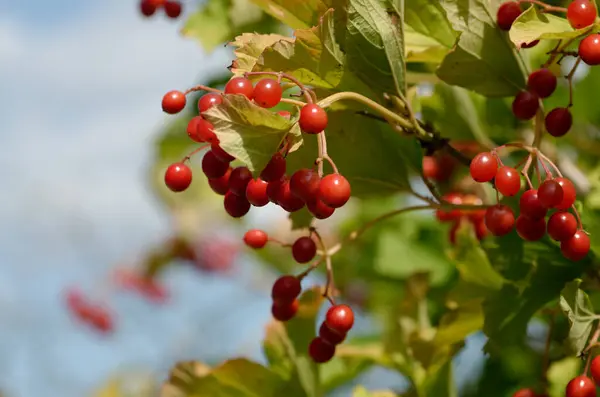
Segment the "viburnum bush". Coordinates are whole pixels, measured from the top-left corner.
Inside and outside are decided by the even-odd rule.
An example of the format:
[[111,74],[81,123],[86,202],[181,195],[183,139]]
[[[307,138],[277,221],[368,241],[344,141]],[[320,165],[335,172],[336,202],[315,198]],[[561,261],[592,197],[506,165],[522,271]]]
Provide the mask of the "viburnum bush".
[[[165,396],[273,396],[289,393],[300,396],[323,396],[376,364],[396,371],[408,380],[408,390],[370,392],[359,386],[353,396],[457,396],[452,361],[470,335],[482,330],[487,339],[484,349],[490,358],[474,395],[463,389],[463,395],[530,397],[554,396],[593,397],[600,382],[599,319],[592,306],[600,297],[600,274],[596,254],[600,241],[594,237],[600,216],[600,169],[597,165],[599,116],[594,102],[600,85],[600,22],[595,1],[581,0],[548,3],[538,0],[411,0],[382,2],[374,0],[274,1],[240,2],[257,14],[257,21],[234,21],[220,30],[214,28],[215,8],[232,14],[242,6],[211,0],[188,19],[182,31],[211,49],[217,35],[234,47],[234,58],[224,82],[168,91],[161,100],[163,113],[179,116],[159,143],[161,194],[169,203],[192,200],[204,185],[222,202],[221,212],[246,228],[243,240],[249,250],[281,273],[271,285],[271,321],[263,343],[266,365],[239,358],[209,369],[196,361],[177,364],[163,390]],[[245,215],[273,205],[289,215],[288,228],[258,229]],[[294,29],[294,35],[241,33],[255,22],[274,19]],[[354,329],[358,319],[366,316],[382,326],[371,332]],[[307,276],[314,273],[324,280],[315,286]],[[530,333],[543,330],[536,345]],[[505,370],[510,360],[518,374]]]

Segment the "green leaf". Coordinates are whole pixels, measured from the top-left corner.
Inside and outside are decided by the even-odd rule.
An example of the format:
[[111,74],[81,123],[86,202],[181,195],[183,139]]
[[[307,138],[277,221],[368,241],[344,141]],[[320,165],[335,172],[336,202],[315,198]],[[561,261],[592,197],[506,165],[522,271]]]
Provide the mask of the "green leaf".
[[179,363],[172,371],[168,381],[162,391],[161,396],[169,397],[277,397],[283,394],[294,396],[302,396],[297,391],[288,388],[285,381],[276,374],[263,366],[245,359],[233,359],[225,362],[217,367],[210,369],[202,364],[194,362]]
[[394,392],[385,390],[371,391],[368,390],[362,386],[358,386],[353,390],[352,395],[352,397],[395,397],[397,396]]
[[252,71],[257,63],[258,59],[266,48],[275,44],[276,43],[280,43],[282,45],[287,42],[293,42],[295,39],[276,34],[267,34],[245,33],[236,37],[234,41],[229,44],[235,48],[234,53],[236,57],[232,64],[231,71],[236,76],[242,75],[246,72]]
[[589,31],[589,27],[577,31],[572,28],[566,18],[557,17],[551,14],[538,12],[538,8],[532,5],[515,20],[509,32],[510,39],[519,49],[522,44],[530,43],[533,41],[543,39],[570,39],[575,38],[583,34],[584,32]]
[[437,70],[438,77],[450,85],[457,85],[490,97],[499,97],[512,96],[525,87],[526,68],[524,62],[516,52],[511,42],[507,39],[507,35],[496,26],[495,17],[499,2],[494,1],[494,7],[486,0],[441,0],[440,3],[446,11],[448,19],[456,31],[461,32],[455,47],[447,56]]
[[454,380],[453,374],[452,361],[448,358],[441,366],[435,367],[429,370],[426,376],[425,381],[419,388],[419,390],[423,396],[448,397],[458,397],[458,392]]
[[441,45],[435,40],[430,37],[415,31],[409,26],[405,26],[404,32],[406,56],[406,62],[419,62],[440,63],[449,51],[449,48]]
[[262,8],[266,12],[270,14],[275,18],[295,29],[301,29],[310,27],[316,25],[319,19],[329,7],[325,1],[319,0],[250,0],[254,3]]
[[455,43],[457,35],[448,20],[444,9],[439,2],[427,0],[411,0],[406,3],[404,13],[404,21],[406,25],[410,27],[413,31],[431,39],[443,46],[450,49]]
[[253,172],[260,172],[265,166],[279,147],[285,137],[290,137],[292,141],[292,147],[303,142],[296,116],[289,120],[266,109],[259,107],[242,95],[235,95],[229,94],[224,96],[223,103],[213,107],[202,115],[214,125],[214,131],[220,142],[220,146],[228,153],[240,160]]
[[438,350],[453,344],[462,342],[465,337],[478,330],[482,329],[484,322],[482,304],[485,298],[481,297],[457,304],[458,306],[446,312],[440,321],[437,332],[434,339],[434,344]]
[[600,316],[596,314],[587,294],[580,288],[582,280],[576,279],[565,286],[561,293],[560,300],[560,307],[568,319],[570,326],[568,341],[572,349],[577,353],[581,353],[586,346],[593,328],[594,321],[600,319]]

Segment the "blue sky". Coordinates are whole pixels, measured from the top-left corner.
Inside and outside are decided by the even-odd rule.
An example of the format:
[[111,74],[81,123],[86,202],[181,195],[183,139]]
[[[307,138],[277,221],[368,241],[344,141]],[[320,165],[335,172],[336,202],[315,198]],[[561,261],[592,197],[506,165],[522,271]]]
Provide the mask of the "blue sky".
[[[173,300],[165,307],[155,307],[133,296],[111,293],[107,273],[120,261],[148,247],[168,234],[168,220],[145,186],[145,171],[152,158],[152,142],[166,118],[160,110],[160,97],[170,89],[187,87],[208,71],[230,64],[230,54],[223,48],[208,56],[195,43],[179,38],[178,23],[159,17],[144,21],[138,16],[136,0],[28,0],[12,1],[0,0],[0,138],[3,187],[0,203],[0,389],[15,397],[84,397],[113,374],[131,370],[153,373],[161,378],[175,360],[196,358],[210,360],[237,355],[259,355],[264,323],[269,319],[268,288],[249,288],[241,278],[227,279],[200,274],[182,267],[167,273],[165,281],[173,292]],[[116,310],[117,333],[103,338],[71,321],[60,298],[64,287],[77,284],[98,299],[105,299]],[[475,351],[481,343],[475,340]]]

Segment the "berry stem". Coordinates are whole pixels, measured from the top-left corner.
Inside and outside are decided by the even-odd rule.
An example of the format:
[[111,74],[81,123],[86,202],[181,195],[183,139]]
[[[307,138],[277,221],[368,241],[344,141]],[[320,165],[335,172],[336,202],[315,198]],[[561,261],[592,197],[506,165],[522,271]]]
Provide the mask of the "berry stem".
[[575,37],[571,38],[563,43],[560,40],[557,45],[553,51],[551,51],[551,55],[547,61],[543,64],[542,68],[548,68],[555,61],[557,56],[563,52],[574,42],[578,40],[582,37],[586,36],[594,30],[595,24],[594,24],[583,30],[581,34]]
[[[434,198],[439,202],[441,201],[441,196],[437,189],[437,188],[428,178],[427,179],[423,173],[421,173],[421,177],[424,183]],[[421,196],[416,193],[413,192],[415,196],[429,203],[433,203],[430,199]]]
[[321,256],[316,260],[304,271],[297,276],[297,278],[301,281],[322,263],[325,257]]
[[518,0],[518,4],[526,3],[539,5],[542,9],[543,12],[560,12],[565,13],[567,12],[567,8],[563,7],[553,6],[545,3],[539,0]]
[[224,93],[220,90],[206,86],[202,85],[198,85],[193,87],[192,87],[185,91],[184,94],[187,95],[192,92],[203,91],[212,92],[222,94]]
[[285,73],[279,72],[247,72],[243,74],[246,77],[251,76],[262,75],[266,75],[275,76],[279,79],[280,78],[286,79],[290,81],[300,88],[306,100],[306,103],[313,103],[314,101],[309,89],[308,89],[298,80],[292,76]]
[[521,172],[522,174],[525,178],[528,185],[529,189],[533,189],[533,186],[529,176],[529,169],[532,163],[532,160],[534,156],[532,154],[528,154],[526,162]]
[[318,151],[318,157],[316,160],[318,167],[318,173],[321,178],[324,174],[323,165],[323,161],[327,160],[331,166],[335,174],[339,173],[338,169],[333,160],[328,154],[327,149],[327,143],[325,133],[324,131],[317,135]]
[[600,322],[598,322],[596,329],[589,342],[587,347],[583,351],[587,353],[586,363],[582,375],[586,375],[588,372],[591,361],[592,356],[591,352],[596,345],[600,336]]
[[293,244],[285,243],[277,239],[272,237],[269,234],[268,241],[271,242],[272,242],[281,246],[282,247],[291,247],[292,245]]
[[287,98],[283,98],[279,101],[282,103],[285,103],[294,105],[300,107],[302,107],[307,104],[306,103],[301,101]]
[[568,74],[568,75],[564,77],[567,79],[569,87],[569,103],[567,107],[572,107],[573,105],[573,77],[582,59],[579,56]]
[[538,148],[540,145],[542,140],[544,129],[544,112],[541,105],[536,114],[534,121],[534,139],[532,145],[533,148]]
[[583,230],[583,226],[580,215],[575,205],[571,205],[573,206],[571,207],[577,220],[578,224],[578,229],[579,229]]
[[208,147],[210,147],[210,144],[205,144],[194,150],[184,157],[181,162],[183,163],[190,160],[192,156],[205,149]]
[[323,297],[329,300],[332,305],[335,305],[335,302],[331,296],[330,292],[334,289],[334,277],[331,258],[331,255],[319,232],[314,227],[310,227],[310,232],[315,235],[323,253],[326,262],[326,266],[327,276],[325,288],[323,293]]
[[537,151],[537,154],[543,161],[541,161],[542,165],[544,168],[547,174],[551,174],[550,173],[545,164],[544,161],[546,162],[553,168],[556,173],[558,177],[563,177],[562,174],[557,166],[545,155],[539,151]]

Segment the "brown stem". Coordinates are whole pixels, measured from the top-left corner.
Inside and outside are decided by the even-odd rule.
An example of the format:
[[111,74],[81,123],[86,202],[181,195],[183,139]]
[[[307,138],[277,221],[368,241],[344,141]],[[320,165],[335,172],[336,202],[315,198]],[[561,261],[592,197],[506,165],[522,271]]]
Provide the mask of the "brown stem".
[[568,74],[565,78],[567,79],[569,87],[569,102],[568,107],[572,107],[573,105],[573,77],[579,65],[580,65],[581,59],[579,56],[572,68]]
[[224,93],[220,90],[206,86],[202,85],[197,85],[185,91],[184,94],[187,95],[192,92],[202,91],[213,92],[221,94],[223,94]]
[[518,0],[518,3],[527,3],[539,5],[542,9],[543,12],[560,12],[565,13],[567,12],[567,8],[549,5],[539,0]]
[[533,154],[529,154],[527,157],[526,163],[521,172],[524,176],[528,184],[529,188],[529,189],[533,189],[533,186],[528,173],[529,173],[529,169],[532,163]]
[[206,144],[204,145],[203,145],[189,153],[188,155],[183,158],[181,162],[183,163],[190,160],[192,156],[201,151],[205,149],[210,146],[210,144]]
[[335,174],[339,173],[338,169],[333,160],[328,154],[326,136],[324,131],[320,132],[322,133],[317,134],[318,150],[318,157],[316,161],[318,166],[318,173],[320,177],[323,177],[324,172],[323,168],[323,164],[324,160],[327,160],[331,166]]

